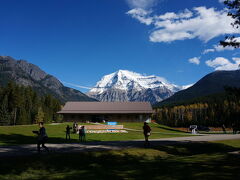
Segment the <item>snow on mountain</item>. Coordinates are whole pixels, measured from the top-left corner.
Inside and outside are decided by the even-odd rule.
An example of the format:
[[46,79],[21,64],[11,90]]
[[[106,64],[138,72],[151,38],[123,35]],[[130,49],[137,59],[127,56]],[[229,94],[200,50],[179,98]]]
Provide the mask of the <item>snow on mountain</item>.
[[182,87],[181,90],[184,90],[189,88],[193,86],[195,84],[191,84],[187,85],[181,86]]
[[163,100],[172,95],[176,92],[184,89],[188,86],[179,86],[170,83],[164,78],[152,75],[148,76],[133,72],[126,70],[121,70],[105,76],[97,83],[95,87],[91,89],[88,93],[88,95],[97,99],[101,101],[150,101],[151,103],[155,103]]
[[166,79],[152,75],[151,76],[147,76],[137,73],[125,70],[120,70],[118,71],[113,73],[105,76],[99,81],[95,87],[90,90],[90,92],[99,93],[101,93],[107,89],[112,88],[123,90],[135,89],[136,90],[148,89],[148,88],[152,89],[162,87],[166,87],[170,90],[174,92],[178,91],[178,90],[182,89],[181,87],[173,84],[168,83]]

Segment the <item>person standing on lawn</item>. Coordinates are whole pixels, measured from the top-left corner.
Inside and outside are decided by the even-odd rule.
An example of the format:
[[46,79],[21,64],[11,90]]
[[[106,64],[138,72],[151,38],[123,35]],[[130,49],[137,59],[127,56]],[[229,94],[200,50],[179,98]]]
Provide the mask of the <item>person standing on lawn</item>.
[[37,147],[38,153],[40,153],[40,146],[41,144],[43,148],[48,152],[49,152],[49,150],[45,145],[46,142],[48,138],[45,127],[44,126],[43,122],[40,122],[39,125],[40,128],[38,132],[38,136]]
[[78,126],[76,122],[74,122],[73,125],[72,129],[73,127],[73,133],[77,133],[77,126]]
[[70,141],[70,131],[72,128],[68,125],[67,124],[66,131],[66,140],[69,139]]
[[86,135],[85,128],[83,125],[79,130],[79,138],[80,142],[86,142]]
[[144,122],[143,131],[143,132],[145,139],[145,145],[144,143],[145,147],[146,147],[150,145],[149,141],[149,137],[151,134],[151,129],[147,122]]

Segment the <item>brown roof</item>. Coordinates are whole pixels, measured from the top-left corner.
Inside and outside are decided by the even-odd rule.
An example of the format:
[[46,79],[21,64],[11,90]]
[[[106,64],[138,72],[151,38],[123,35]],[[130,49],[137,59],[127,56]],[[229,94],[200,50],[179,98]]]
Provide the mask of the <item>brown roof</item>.
[[62,114],[71,114],[75,113],[80,114],[109,114],[128,113],[145,113],[149,114],[154,112],[153,111],[151,104],[147,102],[67,102],[63,108],[60,112],[57,113]]

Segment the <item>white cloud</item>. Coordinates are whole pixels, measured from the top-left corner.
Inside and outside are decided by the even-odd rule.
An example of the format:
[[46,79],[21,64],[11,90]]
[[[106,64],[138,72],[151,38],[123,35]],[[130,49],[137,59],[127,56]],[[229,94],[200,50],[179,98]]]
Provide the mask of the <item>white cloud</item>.
[[126,1],[131,8],[138,8],[147,9],[152,7],[156,4],[158,0],[126,0]]
[[184,12],[182,12],[178,14],[177,14],[173,12],[169,12],[159,16],[157,17],[162,20],[173,19],[180,19],[189,18],[193,16],[193,13],[187,9],[185,9]]
[[229,60],[223,57],[218,57],[213,60],[209,60],[205,62],[207,66],[214,68],[216,70],[237,70],[239,67],[240,62],[240,58],[234,57],[236,58],[232,58],[232,61]]
[[[215,45],[213,46],[215,50],[219,52],[219,51],[230,50],[234,50],[235,48],[231,46],[228,46],[224,47],[220,45]],[[236,37],[231,40],[229,39],[224,40],[226,41],[224,42],[228,42],[232,41],[238,43],[236,42],[240,42],[240,37]]]
[[234,62],[235,60],[235,62],[240,64],[240,58],[238,57],[234,57],[232,58]]
[[150,39],[150,41],[155,42],[171,42],[176,40],[180,40],[191,39],[195,37],[191,34],[187,32],[176,32],[172,33],[165,30],[161,30],[163,31],[155,31],[151,34]]
[[[218,44],[219,45],[213,45],[213,48],[204,50],[202,54],[206,54],[212,52],[219,52],[227,50],[230,50],[231,51],[235,49],[234,47],[230,46],[228,46],[224,47]],[[237,38],[233,38],[232,41],[236,42],[240,42],[240,37],[235,37]],[[226,39],[225,42],[229,42],[230,40],[231,39]]]
[[148,25],[152,24],[153,20],[153,18],[152,17],[148,17],[151,12],[140,8],[137,8],[133,9],[127,12],[127,14],[132,16],[132,17],[136,19],[142,23]]
[[190,64],[191,63],[198,65],[200,64],[200,57],[193,57],[195,58],[191,58],[188,60]]
[[227,10],[221,10],[219,11],[213,8],[200,7],[196,7],[191,11],[186,9],[182,12],[178,13],[170,12],[160,15],[153,15],[152,12],[143,10],[147,13],[138,13],[140,12],[139,8],[135,10],[130,10],[127,14],[131,15],[134,18],[143,23],[147,25],[153,25],[154,28],[150,35],[150,41],[155,42],[170,42],[178,40],[192,39],[197,38],[201,40],[206,42],[218,36],[226,34],[235,34],[240,33],[240,29],[235,29],[230,25],[233,21],[232,17],[227,16]]
[[206,54],[211,52],[215,52],[215,49],[205,49],[202,54]]
[[218,66],[222,66],[226,65],[230,63],[230,61],[222,57],[217,57],[216,59],[212,60],[210,60],[206,61],[206,64],[210,67],[214,67],[214,68]]
[[211,49],[205,49],[202,54],[207,54],[213,52],[219,52],[227,50],[234,50],[235,48],[231,46],[228,46],[224,47],[220,45],[213,45],[213,48]]
[[215,45],[213,46],[215,50],[215,51],[220,52],[221,51],[230,50],[234,50],[235,48],[231,46],[228,46],[224,47],[220,45]]
[[63,84],[74,87],[84,89],[92,89],[92,87],[88,87],[75,84],[62,81],[61,81]]

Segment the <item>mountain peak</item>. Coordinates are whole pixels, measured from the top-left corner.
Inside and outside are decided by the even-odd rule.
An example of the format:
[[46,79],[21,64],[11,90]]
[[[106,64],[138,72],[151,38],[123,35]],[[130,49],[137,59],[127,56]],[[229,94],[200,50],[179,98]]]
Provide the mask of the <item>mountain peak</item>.
[[[136,98],[141,96],[139,92],[147,92],[146,93],[158,91],[159,95],[153,95],[153,100],[149,100],[154,102],[156,101],[160,101],[165,98],[170,96],[174,93],[180,90],[182,90],[182,87],[170,83],[164,78],[153,75],[147,76],[149,75],[145,75],[131,71],[127,70],[119,70],[115,72],[104,76],[103,77],[99,82],[97,82],[96,86],[90,90],[88,94],[92,97],[96,98],[99,100],[109,101],[104,98],[103,99],[95,97],[97,96],[101,96],[102,94],[106,94],[106,92],[110,92],[114,94],[113,96],[118,96],[116,95],[117,93],[120,97],[124,94],[124,101],[129,100],[130,100],[135,96],[134,102],[140,99]],[[109,97],[106,99],[110,98],[112,102],[113,101],[117,100],[121,100],[123,98],[118,97],[114,98],[110,97],[112,95],[104,95]],[[139,101],[144,101],[144,99],[142,99]]]
[[63,85],[58,79],[53,76],[48,74],[39,68],[39,67],[24,60],[16,60],[13,58],[9,56],[0,56],[0,66],[1,64],[0,73],[0,86],[5,86],[9,81],[13,81],[18,84],[20,85],[27,86],[31,86],[37,92],[41,95],[46,94],[51,94],[63,102],[68,101],[94,101],[94,99],[92,99],[87,96],[79,91],[63,86]]
[[121,69],[115,72],[115,73],[119,74],[123,74],[131,72],[132,71],[125,70],[121,70]]
[[106,75],[98,82],[94,88],[89,91],[91,92],[95,92],[93,91],[102,92],[103,89],[110,88],[114,88],[124,90],[129,90],[129,88],[134,88],[139,90],[144,89],[151,89],[156,88],[160,86],[164,86],[172,91],[177,91],[182,88],[174,84],[169,83],[165,78],[159,77],[154,75],[150,75],[150,76],[145,75],[131,71],[125,70],[119,70],[115,72],[108,75]]
[[0,60],[3,61],[14,61],[14,59],[10,56],[0,56]]
[[125,76],[123,75],[128,76],[141,75],[141,74],[131,71],[127,70],[126,70],[119,70],[115,72],[115,74]]

